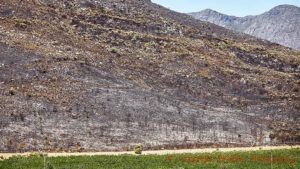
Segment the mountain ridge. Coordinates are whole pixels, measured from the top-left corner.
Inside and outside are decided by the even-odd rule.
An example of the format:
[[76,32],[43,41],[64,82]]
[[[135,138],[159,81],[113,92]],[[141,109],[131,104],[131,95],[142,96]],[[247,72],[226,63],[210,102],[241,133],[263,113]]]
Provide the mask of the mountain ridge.
[[297,28],[300,23],[300,8],[296,6],[292,5],[279,5],[264,13],[256,16],[251,15],[243,17],[239,17],[223,14],[213,10],[207,9],[200,12],[188,13],[192,16],[197,19],[210,22],[226,28],[237,32],[241,32],[276,43],[296,49],[300,50],[300,33]]

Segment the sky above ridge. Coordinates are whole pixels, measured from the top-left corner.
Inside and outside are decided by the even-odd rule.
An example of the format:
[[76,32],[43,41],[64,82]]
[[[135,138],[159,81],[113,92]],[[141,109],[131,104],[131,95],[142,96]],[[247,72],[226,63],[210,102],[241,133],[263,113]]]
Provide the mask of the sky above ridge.
[[220,12],[224,14],[237,16],[256,15],[260,14],[267,11],[276,6],[284,4],[296,5],[296,6],[300,7],[300,0],[152,0],[152,2],[156,3],[173,10],[176,11],[184,13],[193,12],[197,12],[206,9],[212,9],[216,11]]

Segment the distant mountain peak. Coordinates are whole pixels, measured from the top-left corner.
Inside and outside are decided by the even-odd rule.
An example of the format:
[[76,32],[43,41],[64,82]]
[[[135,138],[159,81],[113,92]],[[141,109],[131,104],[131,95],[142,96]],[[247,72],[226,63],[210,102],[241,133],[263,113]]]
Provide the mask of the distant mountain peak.
[[254,16],[238,17],[226,15],[210,9],[206,9],[202,11],[194,13],[189,13],[195,18],[204,21],[210,22],[223,27],[233,30],[237,32],[241,32],[249,34],[256,37],[264,39],[286,46],[296,49],[300,49],[300,41],[299,43],[300,35],[300,30],[296,28],[300,27],[300,8],[296,6],[292,5],[285,5],[279,5],[264,13],[263,14]]
[[214,10],[210,9],[204,9],[204,10],[197,12],[193,12],[190,14],[195,14],[199,13],[209,15],[207,14],[219,15],[223,15],[223,14]]
[[206,9],[205,9],[199,12],[204,12],[208,13],[212,12],[213,13],[220,13],[216,11],[208,8]]
[[278,6],[277,6],[268,11],[267,13],[277,14],[288,13],[292,13],[296,12],[298,13],[300,12],[300,8],[296,6],[292,5],[280,5]]
[[291,9],[293,8],[300,9],[300,8],[294,5],[284,4],[283,5],[279,5],[273,8],[274,9],[278,9],[282,10]]

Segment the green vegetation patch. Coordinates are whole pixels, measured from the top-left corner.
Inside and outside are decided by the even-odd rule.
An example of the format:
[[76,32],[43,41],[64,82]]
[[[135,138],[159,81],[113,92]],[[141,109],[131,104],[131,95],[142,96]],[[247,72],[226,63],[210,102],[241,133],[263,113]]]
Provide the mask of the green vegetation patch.
[[0,162],[0,168],[3,169],[22,168],[27,169],[43,169],[44,167],[48,169],[110,169],[114,168],[119,169],[177,169],[194,169],[198,168],[213,169],[270,169],[270,168],[277,169],[300,169],[300,149],[291,149],[289,150],[280,150],[264,151],[264,150],[249,152],[241,152],[237,151],[224,153],[224,152],[193,154],[181,154],[159,155],[131,155],[109,156],[99,156],[55,157],[32,156],[28,157],[14,157]]

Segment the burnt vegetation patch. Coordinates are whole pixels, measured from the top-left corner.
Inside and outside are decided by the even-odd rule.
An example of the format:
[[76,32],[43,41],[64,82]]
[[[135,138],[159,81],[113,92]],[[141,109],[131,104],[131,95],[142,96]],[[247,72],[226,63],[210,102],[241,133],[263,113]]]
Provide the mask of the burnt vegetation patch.
[[267,126],[275,121],[290,124],[299,123],[299,115],[294,113],[299,109],[299,52],[243,35],[237,34],[217,26],[192,19],[190,16],[174,12],[147,1],[130,0],[88,1],[28,1],[21,3],[17,0],[3,1],[0,6],[0,36],[0,84],[0,116],[0,133],[6,137],[0,139],[0,151],[12,152],[36,149],[55,151],[60,150],[80,151],[121,150],[129,149],[133,145],[141,145],[147,149],[183,147],[190,148],[202,145],[258,145],[269,144],[272,137],[274,143],[281,144],[284,140],[281,135],[282,131],[290,132],[291,140],[297,141],[299,131],[285,125],[276,132],[274,137],[267,134],[272,130]]

